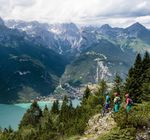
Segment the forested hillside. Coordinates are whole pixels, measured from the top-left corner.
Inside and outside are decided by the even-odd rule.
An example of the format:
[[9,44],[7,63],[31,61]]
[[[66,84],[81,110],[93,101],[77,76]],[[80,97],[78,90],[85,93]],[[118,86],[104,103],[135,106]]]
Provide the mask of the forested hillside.
[[[93,91],[87,86],[82,99],[81,105],[76,108],[73,108],[72,103],[65,95],[61,107],[58,100],[54,102],[51,111],[47,107],[42,111],[35,100],[30,107],[24,115],[17,131],[14,131],[10,128],[1,130],[0,135],[1,140],[9,139],[14,140],[47,140],[51,139],[55,140],[68,139],[82,139],[82,138],[87,127],[88,120],[94,115],[100,113],[103,108],[105,100],[105,93],[108,92],[107,87],[107,83],[103,80],[97,85],[97,89]],[[137,55],[136,60],[133,66],[129,71],[128,76],[124,83],[117,74],[114,80],[113,88],[109,92],[111,99],[111,106],[112,112],[110,117],[116,122],[116,127],[106,133],[100,135],[98,140],[109,140],[113,139],[118,140],[139,140],[136,138],[142,138],[145,140],[147,140],[148,134],[144,133],[150,128],[149,124],[150,114],[150,103],[149,105],[150,97],[150,61],[150,56],[146,51],[144,58],[141,57],[140,54]],[[118,113],[113,113],[114,101],[113,103],[114,96],[114,92],[120,93],[121,101],[121,105],[120,109]],[[129,93],[134,102],[131,108],[130,112],[126,112],[124,108],[125,100],[125,93]],[[98,129],[94,131],[99,131]],[[103,120],[103,118],[100,119]]]
[[59,83],[59,79],[63,73],[67,62],[62,56],[49,49],[45,48],[40,45],[35,44],[30,37],[29,37],[24,33],[21,32],[16,29],[11,29],[7,28],[4,24],[0,24],[0,103],[26,102],[37,97],[38,96],[45,95],[49,95],[55,88]]

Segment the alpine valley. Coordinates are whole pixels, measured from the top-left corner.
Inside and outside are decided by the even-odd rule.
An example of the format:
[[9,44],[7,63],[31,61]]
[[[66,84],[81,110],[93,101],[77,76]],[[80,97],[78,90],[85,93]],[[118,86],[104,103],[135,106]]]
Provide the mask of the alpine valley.
[[125,78],[129,69],[133,63],[136,55],[138,52],[142,53],[146,51],[150,51],[150,30],[139,23],[135,23],[127,28],[114,28],[106,24],[101,26],[82,26],[71,23],[56,24],[40,23],[37,21],[28,22],[24,21],[6,20],[4,21],[0,18],[0,92],[0,103],[5,103],[20,102],[35,98],[34,97],[48,95],[54,91],[57,86],[61,83],[63,87],[66,83],[74,87],[91,83],[96,83],[103,79],[111,82],[116,74],[117,73],[123,78]]

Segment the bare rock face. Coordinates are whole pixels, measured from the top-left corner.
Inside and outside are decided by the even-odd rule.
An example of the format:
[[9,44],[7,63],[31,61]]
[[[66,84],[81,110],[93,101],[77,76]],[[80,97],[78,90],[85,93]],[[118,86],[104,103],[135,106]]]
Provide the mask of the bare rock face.
[[103,117],[100,116],[102,115],[98,114],[94,116],[89,120],[88,124],[87,129],[84,133],[84,135],[81,139],[80,137],[80,140],[95,140],[100,136],[107,133],[113,128],[117,125],[116,124],[111,116],[111,113],[107,113],[109,114],[105,114],[107,115]]

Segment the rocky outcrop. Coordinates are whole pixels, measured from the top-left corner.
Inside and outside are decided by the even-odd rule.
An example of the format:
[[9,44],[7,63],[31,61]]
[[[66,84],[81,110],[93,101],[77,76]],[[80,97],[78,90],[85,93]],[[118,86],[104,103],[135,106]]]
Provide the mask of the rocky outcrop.
[[86,131],[85,130],[84,135],[81,139],[80,137],[80,140],[95,140],[102,135],[106,134],[107,133],[116,126],[116,124],[111,116],[111,113],[106,114],[104,117],[103,116],[102,118],[100,114],[98,114],[94,116],[88,121],[88,125]]

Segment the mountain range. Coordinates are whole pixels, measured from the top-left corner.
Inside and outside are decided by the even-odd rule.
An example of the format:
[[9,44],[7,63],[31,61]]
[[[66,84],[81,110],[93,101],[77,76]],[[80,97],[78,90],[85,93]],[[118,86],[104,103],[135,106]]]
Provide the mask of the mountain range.
[[[112,81],[117,72],[122,78],[125,78],[128,70],[134,61],[135,57],[138,52],[142,53],[146,51],[150,51],[150,30],[139,23],[135,23],[127,28],[122,28],[114,27],[114,28],[107,24],[100,26],[80,26],[73,23],[54,24],[40,23],[36,21],[28,22],[24,21],[6,20],[4,21],[0,18],[0,43],[1,47],[0,56],[1,57],[0,62],[1,78],[1,87],[0,102],[11,102],[14,100],[23,100],[32,98],[41,95],[47,95],[52,92],[56,88],[58,84],[62,84],[68,83],[72,86],[78,86],[90,83],[96,83],[103,79],[105,79],[110,82]],[[9,98],[3,99],[4,95],[8,95]]]
[[60,54],[67,54],[80,52],[84,49],[85,49],[95,43],[100,42],[101,39],[104,39],[116,45],[116,44],[120,46],[121,48],[130,47],[136,51],[144,51],[148,49],[149,49],[150,42],[149,40],[150,34],[150,30],[145,27],[141,24],[137,22],[130,26],[126,28],[116,28],[118,27],[112,28],[110,25],[106,24],[99,27],[95,26],[79,26],[73,23],[54,24],[42,23],[36,22],[38,21],[28,22],[23,21],[7,20],[9,21],[5,21],[6,26],[10,28],[14,28],[25,32],[30,36],[37,39],[37,42],[42,44],[47,47],[52,49]]
[[11,29],[5,26],[1,19],[0,26],[0,103],[11,103],[15,101],[21,102],[29,100],[41,95],[49,95],[55,88],[59,83],[59,79],[63,73],[65,69],[65,66],[67,61],[62,56],[47,48],[37,44],[33,42],[32,38],[30,38],[27,34],[16,29]]

